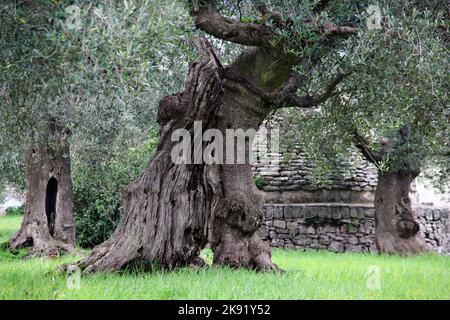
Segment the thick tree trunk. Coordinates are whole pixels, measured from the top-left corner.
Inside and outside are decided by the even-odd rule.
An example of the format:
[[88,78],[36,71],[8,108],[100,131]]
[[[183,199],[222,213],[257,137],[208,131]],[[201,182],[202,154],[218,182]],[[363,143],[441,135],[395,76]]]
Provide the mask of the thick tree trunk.
[[73,214],[73,188],[71,174],[69,148],[67,144],[56,148],[42,145],[37,148],[29,150],[26,155],[27,186],[24,218],[20,229],[10,240],[10,249],[17,249],[23,247],[28,247],[30,256],[42,255],[52,257],[56,256],[62,251],[73,251],[75,247],[75,230]]
[[[117,229],[106,242],[94,248],[93,253],[78,263],[84,272],[113,271],[137,264],[149,267],[154,264],[167,268],[200,263],[199,252],[209,241],[214,252],[214,263],[263,270],[277,269],[270,259],[270,248],[256,234],[262,217],[262,200],[254,184],[248,159],[242,164],[173,164],[171,153],[176,142],[171,141],[172,133],[178,129],[187,129],[193,138],[194,121],[202,121],[202,130],[214,128],[225,134],[225,129],[257,129],[272,108],[257,95],[238,82],[225,79],[226,71],[217,59],[211,46],[204,38],[193,42],[200,56],[191,64],[183,93],[166,97],[161,101],[158,112],[158,122],[160,126],[160,139],[155,156],[139,179],[124,190],[122,196],[123,214]],[[263,68],[277,68],[276,59],[265,51],[258,49],[240,57],[240,64],[249,70],[249,76],[255,72],[248,64],[256,63]],[[279,86],[290,75],[290,68],[284,68],[285,74],[282,78],[275,72],[268,73],[265,78],[272,86]],[[192,155],[199,150],[191,143]],[[251,140],[245,148],[249,152]]]
[[205,166],[201,164],[176,164],[172,161],[171,152],[177,142],[171,141],[172,132],[179,129],[186,129],[192,134],[195,121],[202,121],[203,129],[216,124],[214,115],[223,96],[221,67],[206,42],[198,43],[200,56],[189,68],[189,72],[184,92],[167,97],[160,102],[158,113],[158,122],[160,126],[160,138],[155,156],[141,176],[123,191],[122,196],[123,211],[120,223],[109,239],[93,249],[92,254],[79,262],[78,264],[85,272],[114,271],[137,264],[149,268],[153,264],[168,268],[199,263],[199,251],[206,245],[212,217],[222,191],[219,166]]
[[[249,158],[252,141],[249,140],[245,146],[246,161],[242,164],[222,164],[221,171],[223,194],[219,203],[218,209],[214,214],[213,232],[210,241],[214,254],[214,264],[248,268],[259,270],[274,270],[279,269],[271,262],[271,251],[269,245],[261,240],[257,232],[263,219],[262,204],[262,198],[253,180]],[[250,129],[256,132],[265,118],[271,112],[273,105],[264,103],[259,96],[243,88],[241,84],[227,80],[224,83],[224,95],[221,110],[218,114],[218,127],[220,131],[225,133],[227,129],[241,130],[246,131]],[[235,152],[234,163],[237,163],[237,146],[233,146]],[[230,150],[225,150],[225,154],[229,154]]]
[[427,250],[426,242],[420,236],[419,229],[419,225],[416,221],[415,213],[413,212],[409,195],[412,181],[418,175],[403,171],[386,172],[379,172],[378,183],[375,195],[375,214],[377,247],[381,253],[408,255],[421,253]]

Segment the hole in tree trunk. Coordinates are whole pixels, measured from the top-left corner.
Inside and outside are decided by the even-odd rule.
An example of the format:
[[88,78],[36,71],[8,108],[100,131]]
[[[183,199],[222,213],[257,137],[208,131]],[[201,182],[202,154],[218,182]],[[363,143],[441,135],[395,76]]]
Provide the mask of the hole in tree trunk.
[[49,231],[52,237],[53,237],[54,233],[55,222],[56,212],[56,203],[57,199],[58,185],[57,181],[53,176],[48,182],[46,192],[46,201],[45,206]]
[[32,247],[34,243],[34,241],[32,237],[28,237],[26,241],[23,243],[23,247]]

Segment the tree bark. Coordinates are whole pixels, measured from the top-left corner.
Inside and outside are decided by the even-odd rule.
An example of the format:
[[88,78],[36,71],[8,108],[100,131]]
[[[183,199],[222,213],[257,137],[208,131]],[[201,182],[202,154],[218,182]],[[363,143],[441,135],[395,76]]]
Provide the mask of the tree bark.
[[[227,73],[237,72],[248,79],[257,79],[256,84],[265,90],[278,87],[291,75],[291,68],[285,66],[286,60],[264,49],[249,49],[230,67],[223,69],[207,39],[202,38],[192,42],[199,53],[197,60],[190,64],[184,91],[164,98],[160,104],[157,117],[160,125],[160,140],[154,157],[139,179],[125,189],[122,196],[123,212],[119,226],[106,242],[94,248],[92,253],[77,264],[86,272],[113,271],[136,265],[149,269],[154,265],[170,269],[175,267],[202,263],[199,258],[200,252],[209,242],[214,252],[214,263],[234,267],[243,267],[264,270],[276,269],[270,258],[270,247],[256,234],[262,218],[262,199],[253,181],[249,159],[241,164],[174,164],[171,158],[172,149],[177,142],[171,141],[172,133],[178,129],[185,128],[193,135],[194,121],[202,121],[202,131],[213,127],[225,135],[226,129],[257,129],[274,106],[264,101],[259,95],[237,81],[227,79]],[[265,75],[264,79],[255,76],[255,67]],[[246,146],[247,155],[251,144],[250,140]],[[192,154],[197,151],[191,141]]]
[[399,128],[395,136],[384,140],[380,149],[376,151],[370,147],[370,143],[364,136],[360,134],[357,128],[352,124],[350,130],[356,146],[362,153],[366,159],[380,168],[380,164],[387,158],[390,162],[390,170],[378,170],[378,181],[376,189],[374,202],[375,210],[375,230],[377,247],[380,253],[407,255],[419,254],[428,250],[425,240],[419,235],[420,228],[410,201],[411,182],[420,174],[421,160],[410,155],[414,153],[407,139],[409,132],[406,128]]
[[222,68],[207,41],[195,42],[201,56],[189,66],[189,72],[185,85],[185,90],[181,93],[165,97],[160,103],[157,118],[160,128],[160,138],[155,155],[141,176],[124,190],[122,194],[123,211],[120,223],[109,239],[93,249],[92,253],[77,264],[86,272],[109,271],[121,270],[126,267],[138,265],[147,269],[155,265],[171,269],[178,266],[200,263],[199,256],[200,250],[206,245],[212,216],[222,192],[219,166],[207,166],[200,164],[174,164],[170,154],[176,143],[171,138],[173,132],[178,129],[187,129],[192,135],[195,121],[202,121],[203,129],[213,126],[217,121],[214,115],[223,96],[222,79]]
[[411,205],[411,201],[409,195],[412,182],[418,174],[404,171],[385,171],[379,173],[378,182],[375,194],[375,211],[376,239],[378,250],[382,253],[405,255],[409,255],[421,253],[427,251],[427,247],[425,241],[421,237],[419,231],[419,225],[416,220],[416,217]]
[[65,144],[53,148],[47,144],[42,144],[38,147],[27,150],[26,157],[27,186],[24,216],[20,230],[10,239],[10,249],[16,249],[24,247],[29,248],[29,256],[43,256],[54,257],[63,251],[73,251],[75,247],[75,230],[73,214],[73,188],[71,176],[69,146]]

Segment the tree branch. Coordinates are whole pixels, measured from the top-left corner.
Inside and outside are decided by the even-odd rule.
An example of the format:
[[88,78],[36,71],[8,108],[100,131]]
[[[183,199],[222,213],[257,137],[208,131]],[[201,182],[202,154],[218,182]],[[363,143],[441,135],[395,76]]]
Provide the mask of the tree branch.
[[340,73],[333,78],[327,85],[325,89],[321,94],[313,95],[308,94],[303,96],[299,96],[294,93],[298,88],[302,79],[297,76],[295,76],[287,81],[285,85],[279,94],[279,102],[285,107],[294,107],[307,108],[316,106],[324,102],[335,94],[334,90],[339,83],[346,77],[352,73],[349,71],[344,73]]
[[[194,22],[196,27],[217,38],[248,46],[252,46],[273,48],[273,41],[277,35],[274,30],[267,26],[263,20],[260,24],[254,23],[244,23],[221,15],[216,8],[214,0],[189,0],[190,15],[194,18]],[[357,32],[357,29],[350,27],[345,27],[339,26],[332,22],[327,22],[321,26],[316,31],[326,37],[354,34]],[[288,24],[279,13],[266,10],[265,6],[259,6],[259,12],[274,22],[277,27],[286,27]]]
[[197,1],[189,0],[190,13],[194,20],[196,27],[211,35],[220,39],[225,40],[244,45],[251,46],[257,46],[262,47],[271,46],[270,42],[275,36],[274,32],[269,28],[263,24],[249,23],[243,23],[227,17],[222,16],[216,9],[214,1],[211,0],[205,1],[201,4]]
[[361,152],[366,159],[377,166],[380,164],[386,155],[385,152],[375,150],[369,147],[370,143],[369,142],[364,136],[360,134],[356,127],[352,125],[351,130],[350,128],[350,133],[353,137],[353,141],[355,145]]

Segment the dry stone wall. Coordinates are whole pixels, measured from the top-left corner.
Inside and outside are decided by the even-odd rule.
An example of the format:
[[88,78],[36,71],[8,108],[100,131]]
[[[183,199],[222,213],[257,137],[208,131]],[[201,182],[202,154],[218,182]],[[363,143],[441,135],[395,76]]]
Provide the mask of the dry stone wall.
[[[273,141],[273,135],[274,129],[265,123],[260,128],[253,144],[254,155],[253,162],[253,174],[258,186],[261,190],[269,192],[278,191],[294,191],[302,190],[306,191],[329,190],[374,191],[377,183],[377,175],[376,168],[371,164],[365,160],[355,151],[355,155],[346,159],[341,159],[341,165],[329,177],[328,183],[318,185],[314,183],[313,174],[314,165],[303,151],[299,142],[284,135],[283,130],[275,127],[278,131],[278,143]],[[278,147],[275,149],[272,143],[277,143]],[[290,139],[290,143],[285,142]]]
[[[264,208],[265,213],[263,225],[260,230],[262,236],[274,247],[289,249],[323,249],[338,252],[377,252],[375,241],[374,208],[368,204],[305,203],[303,204],[267,204]],[[445,254],[450,254],[450,229],[449,208],[416,207],[415,211],[420,225],[420,231],[432,251]]]
[[[279,121],[262,124],[253,145],[253,173],[256,183],[266,201],[264,221],[260,230],[263,237],[274,247],[290,249],[322,249],[338,252],[377,252],[375,241],[375,229],[373,197],[377,182],[377,170],[373,165],[366,161],[355,151],[354,156],[341,160],[341,165],[332,173],[327,184],[315,184],[313,176],[314,164],[310,161],[295,137],[288,135],[294,130],[278,127]],[[422,207],[416,206],[415,210],[421,233],[432,251],[450,254],[450,241],[449,208]],[[413,204],[418,202],[413,192]]]

